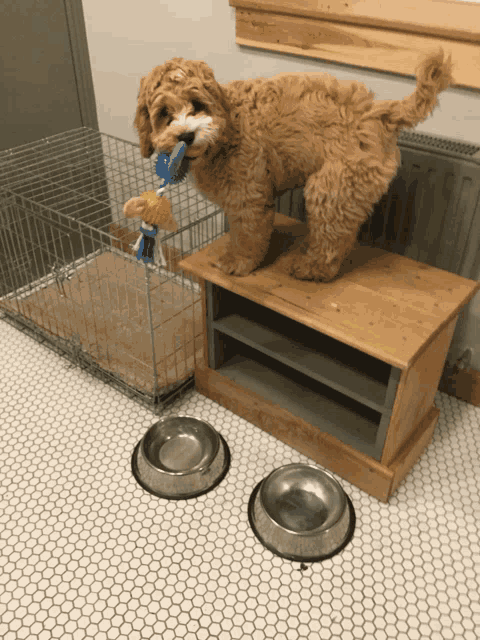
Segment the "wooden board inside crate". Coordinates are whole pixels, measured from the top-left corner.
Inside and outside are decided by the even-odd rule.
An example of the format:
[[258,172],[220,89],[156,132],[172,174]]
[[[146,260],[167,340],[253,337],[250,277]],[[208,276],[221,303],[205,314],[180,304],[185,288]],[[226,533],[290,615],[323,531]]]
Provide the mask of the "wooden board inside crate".
[[[60,283],[54,282],[24,297],[4,300],[0,303],[6,308],[21,314],[52,335],[80,344],[84,353],[103,369],[117,375],[129,385],[147,393],[154,393],[154,371],[148,309],[147,288],[144,265],[112,252],[106,252],[96,257],[87,264],[76,270],[71,278]],[[157,392],[187,378],[193,371],[196,359],[202,350],[203,327],[202,308],[199,294],[168,277],[162,276],[151,270],[149,284],[155,352],[157,371]]]

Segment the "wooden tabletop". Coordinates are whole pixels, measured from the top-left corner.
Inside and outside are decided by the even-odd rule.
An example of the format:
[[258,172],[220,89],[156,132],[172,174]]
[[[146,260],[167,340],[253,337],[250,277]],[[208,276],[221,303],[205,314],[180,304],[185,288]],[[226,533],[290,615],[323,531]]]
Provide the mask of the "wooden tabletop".
[[182,269],[265,306],[404,370],[436,335],[480,289],[480,283],[381,249],[358,247],[351,253],[335,280],[328,283],[302,281],[286,275],[274,263],[286,243],[292,245],[291,251],[298,252],[298,241],[306,232],[305,225],[285,216],[277,214],[269,253],[259,269],[245,277],[227,276],[211,263],[222,253],[228,234],[178,264]]

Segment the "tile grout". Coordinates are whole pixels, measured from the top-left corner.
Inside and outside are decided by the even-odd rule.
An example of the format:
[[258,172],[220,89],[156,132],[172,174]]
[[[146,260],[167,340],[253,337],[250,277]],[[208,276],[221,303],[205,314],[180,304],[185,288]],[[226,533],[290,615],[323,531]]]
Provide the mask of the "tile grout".
[[338,477],[355,506],[358,524],[351,543],[337,556],[301,571],[299,565],[273,555],[258,542],[249,526],[246,510],[251,491],[272,469],[290,462],[305,462],[309,459],[193,390],[165,411],[164,416],[184,412],[210,422],[228,442],[232,456],[231,470],[215,490],[192,501],[172,502],[151,496],[136,483],[130,471],[131,452],[157,416],[84,372],[69,367],[65,360],[0,320],[0,413],[2,417],[0,541],[0,636],[6,640],[62,638],[196,640],[330,639],[473,640],[479,634],[480,540],[475,517],[480,511],[480,409],[438,392],[435,401],[441,412],[433,442],[386,506]]

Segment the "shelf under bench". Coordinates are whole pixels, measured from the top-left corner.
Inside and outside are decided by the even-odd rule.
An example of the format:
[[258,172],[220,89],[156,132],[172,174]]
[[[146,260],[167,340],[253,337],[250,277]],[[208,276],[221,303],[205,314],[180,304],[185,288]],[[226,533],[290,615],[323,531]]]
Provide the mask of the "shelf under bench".
[[213,328],[242,342],[318,381],[322,382],[378,411],[383,411],[391,367],[379,361],[379,376],[370,375],[370,368],[359,371],[345,363],[343,358],[336,357],[313,346],[319,334],[305,330],[301,341],[281,333],[260,322],[254,321],[239,314],[231,314],[226,317],[212,322]]
[[[206,281],[208,364],[212,368],[267,398],[279,406],[378,460],[381,456],[400,374],[399,369],[270,310]],[[231,309],[238,309],[240,313],[230,313]]]
[[[271,252],[268,261],[252,274],[244,278],[227,276],[211,265],[228,240],[226,235],[205,249],[184,260],[179,266],[200,278],[204,297],[205,329],[205,359],[196,367],[196,383],[199,391],[266,430],[381,500],[387,501],[402,479],[431,440],[438,416],[433,400],[459,312],[480,287],[478,283],[382,250],[362,248],[353,251],[339,276],[331,283],[302,282],[279,272]],[[282,234],[290,241],[300,227],[295,220],[277,215],[274,245],[282,246]]]
[[375,457],[377,435],[380,426],[382,415],[354,401],[349,401],[322,385],[316,384],[308,378],[299,374],[294,378],[273,362],[257,357],[251,353],[234,356],[221,366],[217,371],[243,387],[250,390],[275,405],[283,408],[293,415],[300,417],[319,429],[336,437],[359,450]]

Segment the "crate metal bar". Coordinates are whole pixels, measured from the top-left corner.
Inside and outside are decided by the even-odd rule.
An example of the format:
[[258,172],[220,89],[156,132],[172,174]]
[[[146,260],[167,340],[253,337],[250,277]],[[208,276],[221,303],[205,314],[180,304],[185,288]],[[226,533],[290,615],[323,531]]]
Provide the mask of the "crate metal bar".
[[[150,335],[151,347],[152,351],[151,355],[153,371],[154,389],[154,395],[158,394],[158,383],[157,370],[155,350],[155,343],[153,325],[153,318],[152,313],[151,300],[150,295],[147,294],[148,318],[149,327],[150,331]],[[148,292],[150,281],[150,271],[147,264],[144,265],[145,277],[145,281],[147,292]]]

